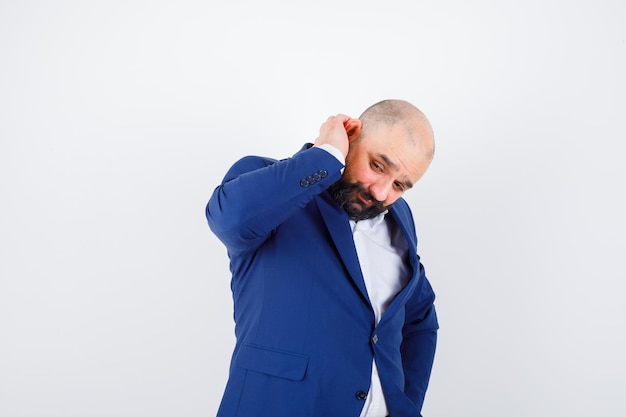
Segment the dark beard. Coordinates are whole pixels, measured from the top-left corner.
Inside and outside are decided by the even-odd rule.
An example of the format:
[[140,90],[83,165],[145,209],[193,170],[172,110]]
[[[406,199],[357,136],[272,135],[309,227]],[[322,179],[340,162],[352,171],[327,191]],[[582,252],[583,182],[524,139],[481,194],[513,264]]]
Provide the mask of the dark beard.
[[[332,185],[328,189],[334,199],[347,213],[350,219],[356,221],[363,220],[376,217],[387,209],[381,201],[375,200],[371,194],[359,183],[351,183],[342,178]],[[371,206],[367,206],[360,200],[359,196],[374,202]]]

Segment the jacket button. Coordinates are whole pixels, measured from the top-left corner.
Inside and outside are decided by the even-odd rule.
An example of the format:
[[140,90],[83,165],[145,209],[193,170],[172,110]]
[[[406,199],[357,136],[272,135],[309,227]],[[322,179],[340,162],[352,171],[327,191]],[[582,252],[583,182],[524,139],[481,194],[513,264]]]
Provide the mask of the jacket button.
[[360,390],[362,391],[358,391],[356,394],[357,399],[361,400],[365,400],[367,397],[367,392]]
[[320,170],[319,172],[318,170],[318,175],[319,173],[320,177],[325,178],[327,176],[328,172],[325,170]]
[[308,179],[302,179],[300,182],[300,186],[305,187],[305,188],[309,186],[310,185],[309,181],[306,180]]
[[372,342],[373,344],[377,344],[378,340],[378,336],[375,334],[372,338]]

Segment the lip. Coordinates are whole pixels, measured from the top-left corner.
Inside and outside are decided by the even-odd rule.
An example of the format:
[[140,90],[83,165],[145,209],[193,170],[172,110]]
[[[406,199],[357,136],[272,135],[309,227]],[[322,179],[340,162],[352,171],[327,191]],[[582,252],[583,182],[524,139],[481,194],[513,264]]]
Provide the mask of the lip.
[[362,193],[359,193],[359,199],[364,205],[368,206],[372,204],[372,201],[370,200],[365,198]]

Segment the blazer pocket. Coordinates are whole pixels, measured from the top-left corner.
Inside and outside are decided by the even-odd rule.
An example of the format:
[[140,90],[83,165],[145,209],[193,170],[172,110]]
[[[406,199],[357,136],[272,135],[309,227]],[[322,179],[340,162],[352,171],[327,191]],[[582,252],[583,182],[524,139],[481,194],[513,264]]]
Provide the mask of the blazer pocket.
[[291,380],[298,381],[303,379],[308,365],[308,357],[302,355],[273,350],[263,347],[248,345],[242,345],[237,356],[237,364],[246,369]]

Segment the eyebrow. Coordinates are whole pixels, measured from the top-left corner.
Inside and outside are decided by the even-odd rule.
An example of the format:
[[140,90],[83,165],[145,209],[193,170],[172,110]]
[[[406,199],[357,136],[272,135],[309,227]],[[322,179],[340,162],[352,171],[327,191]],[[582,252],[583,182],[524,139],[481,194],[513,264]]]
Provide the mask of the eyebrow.
[[[384,161],[385,164],[395,171],[399,171],[398,167],[395,163],[391,161],[387,155],[378,152],[377,156]],[[412,188],[413,184],[410,180],[406,179],[403,182],[406,187],[408,188]]]

